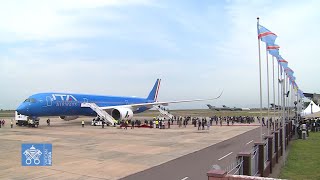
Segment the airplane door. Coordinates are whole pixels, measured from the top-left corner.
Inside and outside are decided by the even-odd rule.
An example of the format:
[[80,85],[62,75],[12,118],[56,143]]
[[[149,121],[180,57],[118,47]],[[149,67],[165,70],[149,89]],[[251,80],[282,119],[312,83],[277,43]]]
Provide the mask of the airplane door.
[[52,106],[52,98],[49,96],[46,97],[47,105],[48,106]]
[[87,98],[83,98],[83,102],[86,103],[88,103],[88,99]]
[[127,99],[126,101],[125,99],[125,104],[128,105],[129,104]]

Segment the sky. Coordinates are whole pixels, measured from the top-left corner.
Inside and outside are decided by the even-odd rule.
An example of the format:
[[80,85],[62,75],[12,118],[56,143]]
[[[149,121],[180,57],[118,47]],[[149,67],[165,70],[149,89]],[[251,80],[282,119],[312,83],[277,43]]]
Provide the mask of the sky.
[[[294,70],[298,86],[305,92],[315,93],[320,91],[319,76],[318,43],[320,39],[318,32],[320,28],[320,1],[277,0],[205,0],[201,1],[181,0],[174,1],[166,0],[70,0],[66,1],[32,0],[25,1],[11,0],[1,2],[0,11],[0,109],[14,109],[30,95],[41,92],[65,92],[146,97],[158,77],[162,79],[158,100],[161,101],[216,97],[223,91],[222,97],[216,101],[170,105],[169,109],[207,108],[205,104],[209,103],[216,106],[259,107],[259,69],[257,27],[257,17],[261,17],[259,23],[278,35],[276,42],[280,47],[280,55],[289,62],[289,67]],[[261,51],[262,64],[263,106],[267,106],[266,54],[263,47]],[[269,57],[269,72],[272,76],[272,58]]]

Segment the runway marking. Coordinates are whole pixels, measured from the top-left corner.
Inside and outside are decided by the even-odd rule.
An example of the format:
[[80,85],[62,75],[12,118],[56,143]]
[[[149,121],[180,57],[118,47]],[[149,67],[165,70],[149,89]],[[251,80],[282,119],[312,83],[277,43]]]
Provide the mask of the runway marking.
[[261,135],[265,135],[265,133],[264,133]]
[[254,141],[252,140],[248,142],[245,144],[247,145],[249,144]]
[[219,161],[228,156],[232,154],[234,152],[232,152],[228,153],[228,154],[224,156],[217,160]]
[[186,177],[180,180],[185,180],[189,178],[190,177]]

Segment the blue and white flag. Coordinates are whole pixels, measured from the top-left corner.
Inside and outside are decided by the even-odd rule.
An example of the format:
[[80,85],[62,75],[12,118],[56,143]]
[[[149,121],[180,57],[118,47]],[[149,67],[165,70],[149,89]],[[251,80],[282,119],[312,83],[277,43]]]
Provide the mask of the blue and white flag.
[[267,44],[267,50],[269,53],[270,54],[275,57],[279,56],[279,48],[281,47],[275,44]]
[[258,24],[258,28],[257,26],[258,32],[258,39],[259,39],[264,42],[268,44],[274,44],[277,37],[277,35],[261,25]]

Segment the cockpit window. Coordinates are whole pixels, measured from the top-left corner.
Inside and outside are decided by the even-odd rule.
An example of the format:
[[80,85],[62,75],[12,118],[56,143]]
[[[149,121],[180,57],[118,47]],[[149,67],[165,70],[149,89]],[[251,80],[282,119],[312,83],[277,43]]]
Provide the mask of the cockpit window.
[[29,98],[27,99],[23,102],[28,102],[35,103],[36,101],[36,99],[34,98]]

